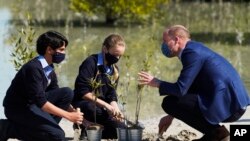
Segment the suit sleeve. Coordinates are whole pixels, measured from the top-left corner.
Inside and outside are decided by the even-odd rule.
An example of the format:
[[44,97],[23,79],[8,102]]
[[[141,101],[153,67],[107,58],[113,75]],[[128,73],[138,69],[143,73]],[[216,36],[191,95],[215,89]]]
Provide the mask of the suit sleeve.
[[180,75],[176,83],[171,83],[163,81],[160,85],[159,90],[160,95],[169,95],[182,96],[186,94],[196,77],[200,71],[202,67],[204,61],[202,57],[198,52],[191,49],[187,49],[183,51],[182,58],[182,63],[183,67],[181,71]]

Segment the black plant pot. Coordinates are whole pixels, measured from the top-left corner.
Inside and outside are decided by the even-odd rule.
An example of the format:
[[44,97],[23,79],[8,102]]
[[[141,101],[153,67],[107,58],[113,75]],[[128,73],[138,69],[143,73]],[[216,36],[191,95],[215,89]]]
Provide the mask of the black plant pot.
[[129,140],[128,133],[128,129],[126,128],[117,128],[117,131],[118,141],[128,141]]
[[143,130],[142,128],[128,128],[128,140],[131,141],[141,141],[142,140],[142,136]]
[[88,141],[101,141],[102,137],[103,126],[97,125],[92,125],[86,128]]

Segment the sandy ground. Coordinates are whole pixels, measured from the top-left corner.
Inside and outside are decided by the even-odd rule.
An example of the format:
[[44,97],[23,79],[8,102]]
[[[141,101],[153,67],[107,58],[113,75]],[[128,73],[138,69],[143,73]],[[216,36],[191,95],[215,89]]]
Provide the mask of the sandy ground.
[[[199,138],[203,135],[200,132],[187,125],[181,121],[176,119],[175,118],[172,124],[167,131],[163,134],[163,138],[158,138],[158,134],[157,136],[158,130],[158,123],[161,117],[165,116],[163,115],[158,117],[149,119],[147,120],[139,121],[142,122],[144,124],[145,128],[143,132],[143,141],[158,141],[156,140],[163,141],[188,141],[194,139]],[[60,122],[61,127],[65,130],[66,136],[69,141],[72,140],[73,140],[74,134],[73,128],[72,127],[72,123],[64,119]],[[224,125],[230,131],[229,126],[233,124],[250,124],[250,108],[249,106],[246,112],[241,118],[241,119],[233,123],[227,123],[221,125]],[[18,140],[12,139],[7,140],[10,141],[16,141]]]

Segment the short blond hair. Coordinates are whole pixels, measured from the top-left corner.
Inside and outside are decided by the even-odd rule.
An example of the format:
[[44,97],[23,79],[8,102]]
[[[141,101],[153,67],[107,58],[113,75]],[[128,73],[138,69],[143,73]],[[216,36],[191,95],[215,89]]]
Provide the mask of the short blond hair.
[[166,31],[168,35],[174,37],[172,36],[177,36],[181,38],[190,38],[190,34],[188,29],[182,25],[174,25],[166,29]]

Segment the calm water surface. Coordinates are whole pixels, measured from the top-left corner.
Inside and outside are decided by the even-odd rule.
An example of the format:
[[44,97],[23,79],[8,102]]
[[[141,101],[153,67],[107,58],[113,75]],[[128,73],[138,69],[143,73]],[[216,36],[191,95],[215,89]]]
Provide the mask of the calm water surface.
[[9,11],[7,10],[9,9],[0,9],[0,57],[1,55],[0,64],[0,99],[1,103],[0,110],[0,118],[1,118],[5,117],[3,113],[2,102],[2,100],[5,94],[6,90],[10,84],[11,80],[14,76],[15,75],[15,71],[12,64],[11,64],[9,60],[11,59],[9,53],[10,55],[10,47],[6,45],[5,45],[4,41],[8,36],[8,26],[9,28],[8,21],[11,16]]
[[[78,72],[78,68],[82,61],[89,55],[100,51],[103,39],[109,34],[115,32],[123,35],[127,45],[126,55],[130,55],[130,60],[123,57],[119,63],[121,74],[120,83],[123,84],[118,86],[118,93],[128,95],[121,99],[126,101],[126,105],[128,117],[132,119],[134,118],[136,99],[136,88],[137,72],[142,69],[142,61],[149,52],[154,52],[150,58],[151,67],[150,69],[151,73],[162,79],[172,81],[174,82],[178,77],[181,66],[178,59],[167,59],[160,53],[161,27],[153,28],[155,27],[148,27],[144,28],[140,27],[128,28],[91,27],[75,27],[70,25],[63,27],[53,26],[43,27],[39,26],[33,28],[37,31],[36,36],[50,29],[56,30],[66,35],[70,42],[67,51],[66,61],[61,65],[56,67],[60,86],[68,86],[72,88],[74,87],[74,81]],[[10,55],[11,47],[5,44],[5,40],[9,35],[9,31],[8,29],[12,27],[8,22],[12,17],[11,13],[8,8],[0,8],[0,102],[2,106],[2,100],[8,87],[16,72],[15,71],[13,65],[10,61],[11,59]],[[250,51],[248,46],[243,47],[239,46],[235,47],[213,43],[208,45],[219,53],[226,57],[236,68],[240,73],[249,91],[250,89],[250,85],[249,80],[250,76],[249,67],[250,61],[249,57]],[[141,118],[148,118],[163,114],[163,112],[160,105],[163,97],[160,97],[157,89],[153,88],[148,89],[147,86],[143,93],[143,96],[140,115]],[[4,118],[3,107],[0,105],[0,118]],[[129,83],[129,89],[127,92],[125,87]],[[17,26],[13,28],[14,30],[22,28]],[[63,17],[59,15],[58,17]]]

